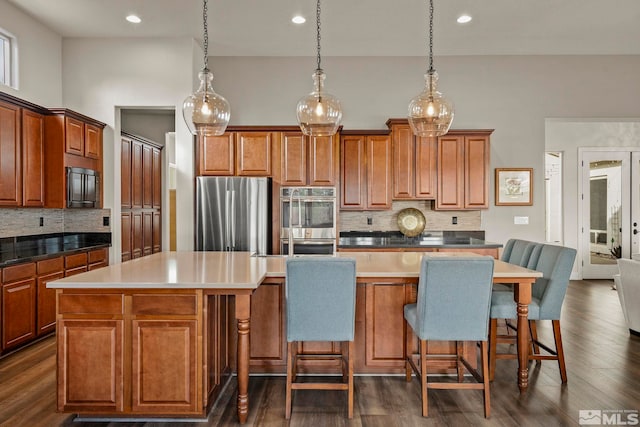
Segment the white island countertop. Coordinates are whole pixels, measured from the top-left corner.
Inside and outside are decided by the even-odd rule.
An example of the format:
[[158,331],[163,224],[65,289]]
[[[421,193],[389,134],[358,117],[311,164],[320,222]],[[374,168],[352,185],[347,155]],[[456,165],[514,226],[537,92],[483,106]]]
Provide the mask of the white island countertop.
[[[249,252],[199,252],[162,252],[54,281],[47,284],[47,288],[71,289],[75,288],[116,289],[120,288],[159,289],[256,289],[266,277],[284,277],[286,256],[253,257]],[[418,278],[420,268],[420,261],[423,256],[437,257],[448,256],[480,256],[469,253],[421,252],[343,252],[335,256],[356,259],[357,278],[377,277]],[[496,260],[494,270],[494,279],[511,277],[515,274],[519,277],[540,277],[541,273]]]

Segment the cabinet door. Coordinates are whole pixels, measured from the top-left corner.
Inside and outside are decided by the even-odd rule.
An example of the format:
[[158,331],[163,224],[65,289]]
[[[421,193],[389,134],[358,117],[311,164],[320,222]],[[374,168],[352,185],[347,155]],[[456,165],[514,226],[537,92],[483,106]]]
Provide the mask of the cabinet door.
[[161,235],[162,235],[161,231],[162,227],[161,218],[161,212],[153,212],[152,237],[152,253],[160,252],[162,250],[161,246],[162,242]]
[[60,279],[64,277],[64,272],[63,270],[41,276],[38,276],[37,281],[37,335],[42,335],[53,332],[55,331],[56,321],[56,314],[55,289],[49,289],[45,286],[48,282]]
[[153,151],[152,147],[145,144],[143,144],[142,151],[142,170],[143,174],[142,178],[143,186],[143,208],[152,208],[153,204]]
[[69,117],[65,117],[65,151],[66,153],[84,156],[84,124],[82,121]]
[[273,135],[269,132],[237,132],[237,138],[236,155],[237,175],[242,176],[271,176],[271,163],[272,141]]
[[382,136],[367,136],[367,143],[367,209],[390,209],[392,201],[392,158],[390,137],[386,135]]
[[464,137],[458,136],[445,136],[439,138],[437,143],[438,147],[437,183],[438,189],[436,201],[436,209],[464,209]]
[[281,145],[282,149],[281,158],[281,173],[282,185],[296,185],[301,186],[307,184],[307,138],[300,132],[283,132],[281,138]]
[[153,253],[153,212],[143,212],[143,256],[150,255]]
[[250,364],[252,371],[255,367],[259,372],[282,372],[282,366],[286,366],[285,308],[284,293],[284,283],[265,284],[256,289],[251,299],[252,332],[250,336]]
[[22,200],[21,151],[20,137],[21,119],[20,108],[10,104],[0,102],[0,206],[21,206]]
[[132,320],[132,327],[132,403],[131,410],[135,412],[152,413],[168,413],[195,412],[203,409],[198,407],[197,395],[199,370],[195,369],[197,358],[197,320]]
[[143,202],[143,144],[134,140],[132,143],[132,158],[131,160],[132,164],[131,173],[132,187],[131,189],[132,199],[131,208],[142,208]]
[[121,212],[121,261],[123,262],[132,259],[132,243],[133,239],[132,226],[132,212]]
[[58,371],[59,385],[57,406],[59,411],[74,412],[113,413],[123,411],[124,378],[123,369],[123,320],[65,320],[59,322],[57,339]]
[[415,186],[415,197],[419,199],[435,199],[436,193],[436,158],[437,154],[436,145],[436,138],[421,137],[416,139]]
[[22,110],[22,159],[23,193],[22,202],[23,206],[41,207],[44,205],[44,115],[27,110]]
[[2,285],[2,346],[4,350],[9,349],[36,338],[36,280],[33,276],[32,278],[22,280]]
[[219,136],[206,136],[198,137],[198,153],[199,175],[216,176],[231,176],[235,174],[235,135],[232,131]]
[[489,139],[485,136],[472,136],[465,137],[465,208],[470,209],[474,209],[489,208]]
[[414,151],[415,149],[414,136],[409,126],[394,126],[392,130],[393,136],[393,199],[412,199],[415,195],[415,155]]
[[138,258],[142,256],[143,252],[143,221],[141,212],[132,212],[132,258]]
[[309,164],[308,175],[308,184],[316,186],[335,186],[338,173],[338,141],[337,136],[328,136],[324,137],[310,137],[309,141],[308,166]]
[[161,152],[158,148],[152,148],[152,162],[153,190],[152,207],[156,209],[160,209],[162,202],[162,173]]
[[129,139],[122,138],[121,143],[121,205],[123,209],[128,209],[132,207],[132,141]]
[[388,284],[375,284],[367,284],[365,288],[366,298],[365,307],[365,341],[366,345],[365,354],[365,367],[404,367],[405,326],[403,308],[407,301],[408,285]]
[[366,204],[365,200],[366,196],[365,181],[365,136],[343,136],[341,140],[341,153],[340,157],[341,167],[341,188],[340,207],[343,209],[361,210],[365,208]]
[[96,159],[100,159],[102,151],[102,129],[94,125],[86,123],[85,126],[85,131],[84,138],[85,142],[84,147],[84,153],[85,157]]

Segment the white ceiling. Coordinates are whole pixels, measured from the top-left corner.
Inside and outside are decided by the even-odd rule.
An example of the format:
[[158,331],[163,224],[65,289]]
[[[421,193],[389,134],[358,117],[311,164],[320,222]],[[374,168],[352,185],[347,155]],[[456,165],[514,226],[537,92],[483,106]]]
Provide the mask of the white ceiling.
[[[435,0],[434,47],[435,55],[589,54],[640,54],[640,0]],[[64,37],[191,37],[202,40],[202,2],[197,0],[7,0]],[[315,0],[209,0],[209,54],[217,56],[315,56]],[[427,54],[427,0],[323,0],[322,5],[322,54],[329,56],[420,56]],[[457,24],[455,18],[463,12],[471,14],[474,20],[466,25]],[[134,11],[144,20],[136,26],[125,21],[124,17]],[[291,16],[301,12],[308,20],[300,27],[291,23]]]

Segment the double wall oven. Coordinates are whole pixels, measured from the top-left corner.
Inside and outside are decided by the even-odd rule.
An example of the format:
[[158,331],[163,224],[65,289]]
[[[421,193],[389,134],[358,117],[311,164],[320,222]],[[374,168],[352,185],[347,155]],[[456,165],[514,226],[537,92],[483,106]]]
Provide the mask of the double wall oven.
[[280,246],[281,254],[299,255],[306,254],[334,254],[336,250],[336,187],[282,187],[280,196],[281,228],[280,233],[281,239]]

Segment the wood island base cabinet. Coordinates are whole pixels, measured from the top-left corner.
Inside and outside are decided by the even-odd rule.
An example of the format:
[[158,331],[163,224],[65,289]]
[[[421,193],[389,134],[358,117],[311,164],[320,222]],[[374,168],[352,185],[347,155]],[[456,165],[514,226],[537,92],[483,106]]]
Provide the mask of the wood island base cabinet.
[[229,295],[204,295],[203,290],[185,290],[170,292],[159,290],[65,290],[57,290],[58,395],[57,400],[58,411],[87,415],[128,416],[170,416],[199,417],[206,416],[208,409],[231,376],[229,334]]

